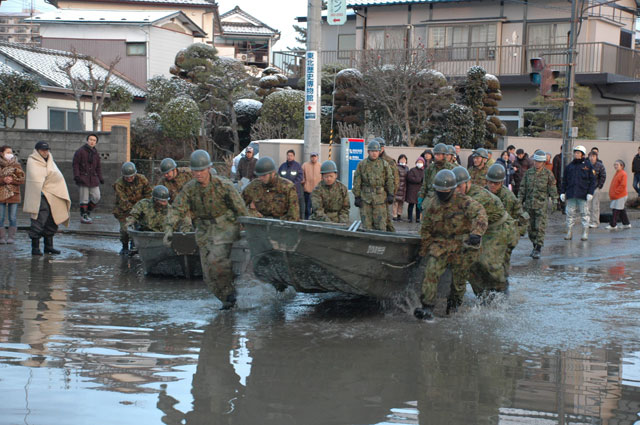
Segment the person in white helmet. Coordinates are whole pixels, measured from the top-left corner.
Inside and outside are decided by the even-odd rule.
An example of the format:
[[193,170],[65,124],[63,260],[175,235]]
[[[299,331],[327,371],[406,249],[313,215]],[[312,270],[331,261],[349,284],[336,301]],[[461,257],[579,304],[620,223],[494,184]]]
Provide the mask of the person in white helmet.
[[583,241],[588,239],[589,221],[589,212],[587,203],[593,199],[593,195],[597,184],[593,167],[586,156],[587,152],[585,147],[580,145],[573,148],[574,159],[565,169],[560,190],[560,198],[562,202],[566,202],[567,232],[565,239],[572,240],[572,228],[578,216],[580,217],[583,231],[581,237]]

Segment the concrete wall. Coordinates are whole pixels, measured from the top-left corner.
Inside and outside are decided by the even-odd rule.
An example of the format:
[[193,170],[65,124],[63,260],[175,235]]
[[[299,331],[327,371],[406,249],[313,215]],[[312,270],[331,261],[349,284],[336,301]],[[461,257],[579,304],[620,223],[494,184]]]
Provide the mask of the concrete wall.
[[[0,131],[0,145],[7,145],[11,146],[26,170],[26,160],[32,152],[37,141],[43,140],[49,143],[54,160],[65,177],[73,205],[73,209],[77,207],[78,195],[77,187],[73,181],[72,161],[75,151],[85,143],[87,132],[61,132],[34,130],[4,130]],[[97,147],[101,157],[102,170],[105,184],[100,186],[102,197],[98,208],[102,214],[110,211],[116,199],[112,187],[113,183],[119,178],[122,163],[126,161],[127,156],[126,147],[127,130],[123,127],[113,127],[111,132],[98,132],[99,140]]]

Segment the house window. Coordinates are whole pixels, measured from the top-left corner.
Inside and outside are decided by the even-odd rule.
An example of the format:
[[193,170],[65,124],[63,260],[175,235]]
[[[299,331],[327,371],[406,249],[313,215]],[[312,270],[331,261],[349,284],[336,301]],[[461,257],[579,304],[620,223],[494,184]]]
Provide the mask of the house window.
[[[406,28],[404,27],[392,27],[384,29],[375,29],[367,30],[367,48],[375,50],[382,49],[406,49]],[[355,39],[354,41],[354,47],[355,45]]]
[[126,43],[126,48],[127,56],[146,56],[146,43],[142,42],[143,43]]
[[77,110],[63,109],[49,108],[49,130],[74,131],[85,131],[84,127],[79,117]]
[[346,34],[342,35],[338,35],[338,58],[341,59],[349,58],[349,51],[355,50],[355,46],[356,38],[355,34]]
[[432,26],[427,29],[428,48],[436,50],[435,56],[441,60],[493,60],[495,57],[495,48],[491,47],[496,45],[496,24],[478,24],[480,25],[457,26]]
[[568,33],[570,29],[570,23],[551,23],[547,24],[528,24],[528,44],[535,46],[549,45],[553,46],[562,45],[567,45],[568,41]]
[[598,139],[621,141],[632,141],[634,133],[635,105],[600,105],[595,107],[595,114],[598,120],[596,127],[596,135]]
[[507,136],[518,136],[518,129],[522,126],[521,109],[508,109],[500,108],[500,114],[498,117],[502,122],[505,126],[507,130]]

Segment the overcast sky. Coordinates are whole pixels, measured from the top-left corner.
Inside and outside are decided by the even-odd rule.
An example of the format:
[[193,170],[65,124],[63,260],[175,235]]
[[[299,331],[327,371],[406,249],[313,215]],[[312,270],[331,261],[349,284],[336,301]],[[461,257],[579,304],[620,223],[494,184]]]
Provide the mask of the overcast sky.
[[[295,38],[296,35],[291,25],[296,24],[295,18],[299,16],[304,16],[307,12],[307,1],[301,0],[218,0],[220,14],[224,13],[238,6],[245,11],[271,27],[281,32],[281,39],[274,47],[275,50],[285,50],[296,45]],[[24,7],[29,8],[32,0],[2,0],[1,11],[17,12],[21,11]],[[55,8],[41,0],[33,0],[35,9],[42,11],[56,10]]]

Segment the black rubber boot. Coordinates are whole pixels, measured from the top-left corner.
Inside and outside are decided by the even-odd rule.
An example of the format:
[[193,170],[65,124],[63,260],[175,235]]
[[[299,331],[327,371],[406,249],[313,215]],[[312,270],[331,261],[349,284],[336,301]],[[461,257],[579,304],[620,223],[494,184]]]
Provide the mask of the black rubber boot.
[[536,245],[531,255],[533,259],[539,259],[541,254],[541,248],[543,248],[539,245]]
[[138,250],[133,241],[134,240],[130,240],[129,245],[129,250],[128,254],[129,256],[133,256],[137,254],[138,252]]
[[119,251],[119,255],[129,255],[128,242],[122,242],[122,248],[120,252]]
[[46,236],[44,239],[44,253],[47,254],[60,254],[61,252],[60,250],[54,249],[53,244],[53,236]]
[[31,239],[32,243],[32,255],[37,256],[42,256],[43,254],[39,247],[39,238],[33,238]]
[[414,310],[414,315],[417,319],[427,321],[431,321],[434,319],[433,314],[433,306],[431,306],[423,305],[423,306]]
[[461,304],[461,303],[456,301],[452,299],[448,299],[447,302],[446,313],[447,315],[454,314],[456,313],[458,308]]
[[236,303],[236,298],[235,294],[231,294],[227,296],[225,301],[223,301],[222,306],[219,310],[228,310],[234,307]]

